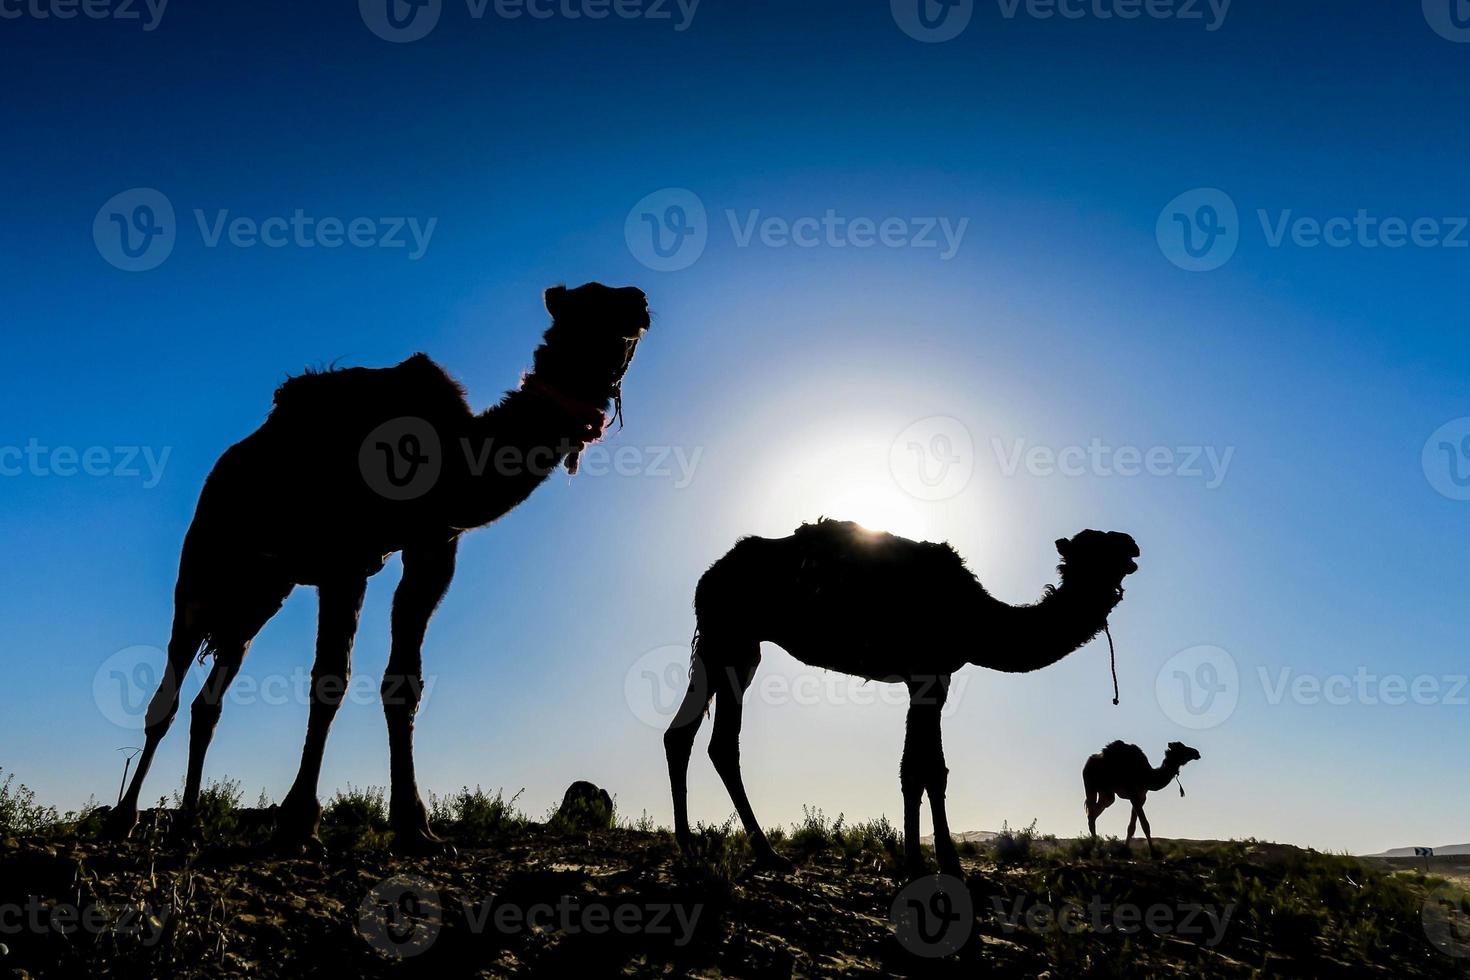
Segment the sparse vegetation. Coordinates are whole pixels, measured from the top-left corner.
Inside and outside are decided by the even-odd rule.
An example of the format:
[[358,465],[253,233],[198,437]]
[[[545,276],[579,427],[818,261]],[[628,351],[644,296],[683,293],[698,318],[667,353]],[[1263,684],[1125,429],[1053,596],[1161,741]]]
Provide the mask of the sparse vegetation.
[[448,835],[458,842],[473,846],[483,846],[503,840],[524,830],[528,822],[526,816],[515,806],[523,790],[506,799],[499,788],[492,797],[478,786],[473,791],[464,786],[459,792],[443,797],[431,793],[428,804],[431,822],[438,833]]
[[0,836],[20,836],[37,834],[54,825],[60,820],[60,815],[55,808],[37,804],[34,792],[24,785],[14,783],[14,774],[4,774],[0,782]]
[[[201,788],[198,806],[198,828],[204,840],[220,840],[234,836],[239,828],[238,815],[243,799],[242,783],[238,780],[225,778],[210,781]],[[174,808],[180,808],[183,798],[182,791],[176,791],[173,798]]]
[[388,841],[388,817],[384,786],[353,787],[349,782],[345,790],[339,790],[324,808],[320,834],[326,846],[347,850],[377,849],[385,846]]
[[[1456,978],[1460,962],[1434,948],[1425,910],[1440,914],[1453,948],[1470,950],[1470,894],[1423,870],[1255,841],[1170,842],[1167,860],[1152,860],[1115,837],[1064,841],[1038,834],[1034,823],[979,845],[963,845],[977,932],[987,939],[958,952],[957,968],[1000,976],[1198,976],[1216,980],[1247,976],[1376,975],[1417,980]],[[337,855],[317,864],[230,849],[248,841],[259,809],[243,810],[238,780],[213,781],[200,795],[207,857],[168,839],[169,810],[148,810],[132,843],[120,847],[89,837],[83,826],[91,810],[60,816],[7,774],[0,781],[0,903],[43,894],[51,904],[148,909],[139,935],[113,934],[98,943],[54,944],[43,931],[4,937],[13,950],[4,964],[35,975],[211,975],[221,970],[277,977],[295,963],[328,963],[357,975],[384,975],[386,962],[356,932],[361,901],[376,883],[404,872],[405,864],[389,854],[385,789],[350,786],[333,796],[323,816],[323,837]],[[734,815],[719,824],[696,824],[692,858],[677,858],[647,813],[608,834],[563,834],[527,821],[513,795],[467,788],[429,801],[436,828],[474,850],[474,857],[438,860],[432,873],[458,896],[477,899],[507,887],[549,902],[565,895],[600,896],[599,901],[676,901],[699,906],[708,918],[704,967],[739,976],[758,958],[773,970],[816,974],[823,963],[845,962],[862,975],[914,972],[884,922],[902,884],[902,836],[886,817],[854,824],[807,806],[799,823],[768,835],[776,847],[803,862],[792,878],[751,872],[754,854]],[[669,975],[671,965],[655,945],[628,947],[586,946],[591,962],[637,976]],[[501,938],[530,967],[569,939],[551,932],[535,940]],[[445,903],[447,952],[466,904]],[[1126,929],[1117,911],[1135,916]]]
[[1013,830],[1007,822],[1003,822],[1002,829],[992,843],[996,861],[1001,867],[1028,864],[1033,856],[1033,848],[1037,839],[1035,819],[1030,824],[1025,829]]

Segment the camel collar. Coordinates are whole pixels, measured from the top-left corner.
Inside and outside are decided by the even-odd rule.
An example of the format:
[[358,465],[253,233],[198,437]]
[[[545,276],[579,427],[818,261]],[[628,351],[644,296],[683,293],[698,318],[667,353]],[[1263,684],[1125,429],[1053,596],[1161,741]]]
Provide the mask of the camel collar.
[[532,375],[526,375],[522,381],[521,390],[532,396],[554,404],[579,430],[575,439],[584,446],[601,438],[608,423],[606,415],[600,406],[572,397],[560,389]]

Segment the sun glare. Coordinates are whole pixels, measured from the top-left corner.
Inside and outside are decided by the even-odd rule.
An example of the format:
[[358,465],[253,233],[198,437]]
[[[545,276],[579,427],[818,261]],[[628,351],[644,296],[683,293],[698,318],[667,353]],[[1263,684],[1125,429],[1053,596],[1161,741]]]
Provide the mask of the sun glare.
[[876,531],[885,531],[905,537],[923,539],[928,536],[928,524],[918,502],[896,487],[871,485],[856,487],[840,491],[833,496],[829,509],[824,510],[825,516],[836,519],[854,521],[866,528]]

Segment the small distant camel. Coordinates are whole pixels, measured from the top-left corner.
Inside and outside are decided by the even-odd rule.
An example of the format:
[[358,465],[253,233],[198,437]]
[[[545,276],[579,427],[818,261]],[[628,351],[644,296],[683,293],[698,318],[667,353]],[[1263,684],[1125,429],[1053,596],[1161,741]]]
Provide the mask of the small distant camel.
[[1156,854],[1149,823],[1143,811],[1143,805],[1149,791],[1161,790],[1177,777],[1184,764],[1202,758],[1198,751],[1180,742],[1169,742],[1162,765],[1154,770],[1144,752],[1136,745],[1120,741],[1114,741],[1088,759],[1083,768],[1089,833],[1096,838],[1095,819],[1119,797],[1129,801],[1132,807],[1126,842],[1130,845],[1137,825],[1141,824],[1147,841],[1151,858]]
[[415,780],[411,733],[422,690],[421,648],[429,619],[450,585],[461,533],[491,523],[521,502],[563,462],[573,474],[584,446],[602,436],[609,401],[621,417],[621,382],[651,318],[643,291],[591,283],[577,288],[553,287],[543,297],[552,321],[519,388],[482,414],[473,414],[460,385],[423,353],[390,368],[329,370],[288,379],[275,393],[273,410],[258,430],[223,453],[206,482],[182,549],[165,675],[146,712],[146,741],[128,792],[107,819],[113,837],[125,838],[137,823],[139,794],[153,757],[179,708],[181,682],[193,658],[213,656],[213,667],[193,705],[182,827],[195,825],[203,763],[226,694],[254,637],[297,585],[317,586],[320,610],[307,733],[299,773],[278,812],[277,835],[285,843],[315,842],[322,810],[316,793],[328,730],[347,688],[352,644],[368,579],[396,552],[402,552],[402,576],[393,600],[391,655],[381,687],[391,759],[391,822],[396,850],[409,853],[440,853],[445,844],[433,834]]
[[744,694],[759,663],[761,641],[776,643],[805,664],[875,680],[907,684],[910,700],[901,766],[906,862],[911,873],[923,869],[918,815],[925,791],[931,804],[938,862],[945,873],[960,874],[960,864],[949,831],[944,799],[948,773],[942,750],[940,720],[952,673],[968,663],[1006,672],[1031,672],[1059,661],[1104,630],[1110,613],[1122,598],[1122,579],[1137,569],[1138,546],[1128,534],[1090,530],[1056,541],[1061,581],[1033,605],[1011,606],[991,596],[947,543],[917,542],[848,522],[823,519],[781,539],[744,538],[699,579],[695,601],[697,624],[689,688],[664,738],[674,801],[676,840],[687,855],[692,844],[687,812],[687,770],[695,735],[712,698],[716,704],[709,754],[744,824],[760,867],[789,871],[791,863],[775,853],[758,824],[743,785],[738,752]]

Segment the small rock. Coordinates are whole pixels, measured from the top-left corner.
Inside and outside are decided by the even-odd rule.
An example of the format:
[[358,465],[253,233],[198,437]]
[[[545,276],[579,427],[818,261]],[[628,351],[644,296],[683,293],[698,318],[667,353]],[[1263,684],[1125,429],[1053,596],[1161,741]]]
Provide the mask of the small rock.
[[613,820],[613,800],[607,791],[589,782],[579,780],[570,785],[556,814],[556,820],[568,829],[585,831],[611,829]]

